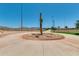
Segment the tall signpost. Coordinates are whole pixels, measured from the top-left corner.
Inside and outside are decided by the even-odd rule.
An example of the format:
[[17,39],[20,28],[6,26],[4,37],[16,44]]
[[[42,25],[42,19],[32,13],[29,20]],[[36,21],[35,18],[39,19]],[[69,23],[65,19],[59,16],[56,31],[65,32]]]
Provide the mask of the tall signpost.
[[42,13],[40,13],[40,30],[41,36],[43,34],[42,29],[42,24],[43,20],[42,17]]

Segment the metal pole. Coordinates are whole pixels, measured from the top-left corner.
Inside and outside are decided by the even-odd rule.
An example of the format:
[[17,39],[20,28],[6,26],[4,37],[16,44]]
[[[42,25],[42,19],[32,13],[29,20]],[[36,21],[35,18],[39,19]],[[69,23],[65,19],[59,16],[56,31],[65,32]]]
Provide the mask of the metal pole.
[[21,32],[23,29],[23,5],[21,3]]
[[[54,32],[55,32],[55,21],[56,20],[52,19],[52,24]],[[52,17],[53,19],[53,16]]]
[[55,20],[52,20],[53,24],[53,27],[55,27]]

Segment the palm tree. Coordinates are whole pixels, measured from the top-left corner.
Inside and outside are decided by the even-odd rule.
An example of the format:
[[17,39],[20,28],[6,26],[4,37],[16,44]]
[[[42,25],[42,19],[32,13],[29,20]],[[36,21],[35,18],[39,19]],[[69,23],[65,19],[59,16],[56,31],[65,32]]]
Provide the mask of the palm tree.
[[40,13],[40,30],[41,36],[43,34],[42,29],[42,24],[43,20],[42,17],[42,13]]

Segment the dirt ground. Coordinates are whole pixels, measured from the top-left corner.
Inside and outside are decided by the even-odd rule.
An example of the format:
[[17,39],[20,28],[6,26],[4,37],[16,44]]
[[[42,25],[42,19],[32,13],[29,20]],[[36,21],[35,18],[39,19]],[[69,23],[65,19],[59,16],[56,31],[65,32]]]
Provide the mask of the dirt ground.
[[[0,37],[0,55],[3,56],[77,56],[78,55],[79,57],[79,36],[66,34],[60,34],[61,35],[65,36],[65,38],[61,40],[51,40],[45,41],[31,40],[25,40],[19,37],[25,34],[38,33],[36,32],[14,32],[14,33],[7,35],[3,37]],[[59,34],[60,33],[53,33],[55,34]],[[47,31],[46,33],[48,33]]]

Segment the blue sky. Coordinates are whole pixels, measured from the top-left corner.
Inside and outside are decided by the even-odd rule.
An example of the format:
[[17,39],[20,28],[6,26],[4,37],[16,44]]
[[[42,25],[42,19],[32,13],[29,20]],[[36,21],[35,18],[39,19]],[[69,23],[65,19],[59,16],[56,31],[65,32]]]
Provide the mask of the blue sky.
[[[23,26],[26,27],[39,27],[39,19],[40,11],[42,13],[43,21],[43,27],[51,27],[52,25],[52,20],[55,20],[55,24],[56,28],[58,26],[64,27],[65,26],[71,27],[74,27],[75,25],[76,20],[79,20],[79,4],[63,4],[65,3],[61,4],[54,4],[56,3],[52,4],[54,3],[48,4],[43,4],[45,3],[41,4],[37,4],[39,3],[35,4],[29,3],[30,4],[25,3],[27,4],[23,4],[23,24],[24,22]],[[5,4],[0,4],[0,26],[16,27],[20,27],[20,23],[21,13],[21,4],[10,4],[6,3],[8,4],[3,3]]]

